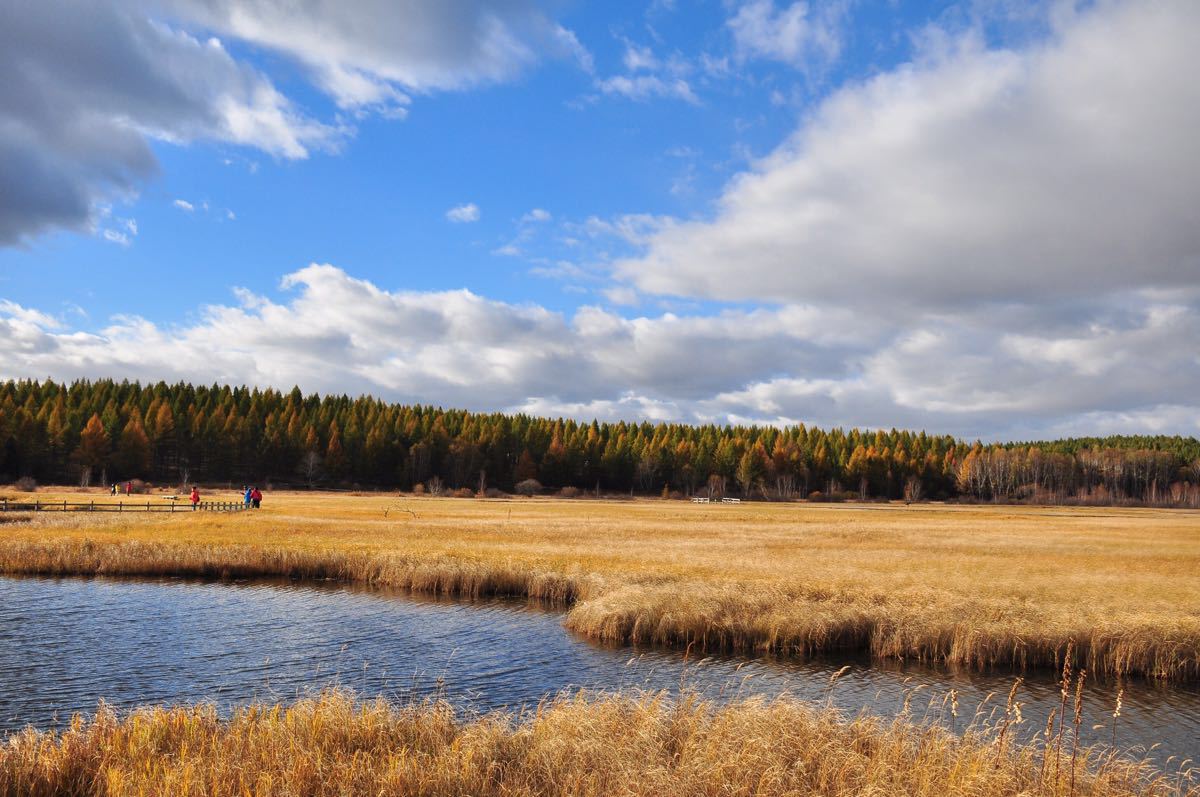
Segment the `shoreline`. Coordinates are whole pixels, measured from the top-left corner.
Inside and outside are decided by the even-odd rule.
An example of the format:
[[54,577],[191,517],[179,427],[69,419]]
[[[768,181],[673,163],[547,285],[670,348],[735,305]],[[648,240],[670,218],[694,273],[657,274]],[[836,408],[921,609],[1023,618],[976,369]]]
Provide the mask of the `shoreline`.
[[727,589],[682,596],[707,600],[698,608],[705,622],[697,622],[696,615],[681,614],[678,584],[641,590],[637,601],[627,601],[627,585],[611,585],[595,574],[573,573],[450,557],[325,551],[318,553],[279,546],[160,543],[140,541],[102,542],[87,539],[37,542],[0,540],[0,575],[58,576],[175,577],[215,581],[276,578],[296,581],[335,582],[462,598],[508,597],[538,601],[566,610],[564,625],[576,633],[607,644],[646,645],[709,653],[765,654],[798,658],[841,653],[869,656],[873,659],[912,659],[928,665],[960,667],[976,671],[1060,670],[1068,644],[1075,645],[1072,666],[1096,677],[1118,679],[1130,676],[1173,683],[1190,683],[1200,680],[1200,649],[1135,630],[1109,634],[1081,631],[1067,638],[985,635],[959,624],[931,629],[909,629],[889,618],[857,614],[791,633],[754,620],[766,607],[754,605],[753,597]]

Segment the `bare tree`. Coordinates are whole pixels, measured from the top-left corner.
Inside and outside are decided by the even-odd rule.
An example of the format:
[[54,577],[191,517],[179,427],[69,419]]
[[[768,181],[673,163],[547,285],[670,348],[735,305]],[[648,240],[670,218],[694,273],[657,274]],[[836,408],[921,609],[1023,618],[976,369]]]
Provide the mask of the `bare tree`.
[[785,473],[776,474],[775,481],[775,488],[777,498],[785,500],[793,498],[797,490],[796,483],[796,479],[794,475]]
[[706,486],[708,498],[723,497],[726,491],[726,477],[716,474],[711,474],[708,479]]
[[904,496],[906,503],[919,502],[923,495],[923,486],[921,480],[915,476],[911,476],[905,481],[904,492]]
[[658,470],[658,462],[656,457],[647,452],[638,462],[635,469],[635,477],[639,490],[643,492],[647,492],[652,488],[655,477]]
[[429,494],[436,497],[442,495],[444,491],[444,487],[442,479],[437,475],[432,475],[427,482],[427,489]]
[[319,479],[322,461],[322,456],[313,450],[310,450],[303,455],[300,462],[299,470],[304,477],[310,489],[315,486],[315,482]]

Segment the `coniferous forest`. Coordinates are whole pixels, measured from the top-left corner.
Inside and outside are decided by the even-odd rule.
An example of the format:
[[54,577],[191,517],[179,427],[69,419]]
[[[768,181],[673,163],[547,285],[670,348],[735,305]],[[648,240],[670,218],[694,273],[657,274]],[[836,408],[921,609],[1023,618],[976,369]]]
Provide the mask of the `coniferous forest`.
[[31,479],[44,484],[104,484],[135,479],[161,485],[245,483],[294,487],[360,487],[474,494],[494,490],[732,496],[771,499],[945,499],[1058,503],[1140,503],[1194,507],[1200,505],[1200,441],[1192,437],[1131,436],[985,445],[922,432],[788,427],[585,422],[394,404],[368,397],[324,396],[227,386],[149,385],[108,380],[62,383],[22,380],[0,383],[0,482]]

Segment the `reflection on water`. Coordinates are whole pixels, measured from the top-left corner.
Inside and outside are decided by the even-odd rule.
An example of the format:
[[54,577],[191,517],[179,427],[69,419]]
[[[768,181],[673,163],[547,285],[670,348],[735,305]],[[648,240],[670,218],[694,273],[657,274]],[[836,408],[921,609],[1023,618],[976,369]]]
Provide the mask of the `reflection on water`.
[[[677,692],[683,687],[713,699],[788,694],[841,708],[893,716],[909,701],[909,713],[964,728],[975,715],[1001,714],[1013,678],[847,659],[801,662],[765,658],[713,657],[687,660],[680,652],[601,647],[565,631],[559,614],[510,601],[438,601],[337,586],[277,584],[221,584],[167,581],[0,578],[0,733],[25,726],[60,727],[72,713],[93,711],[100,697],[119,707],[212,700],[221,706],[253,700],[286,701],[335,684],[398,701],[441,694],[467,710],[517,709],[563,690],[641,688]],[[1137,682],[1127,684],[1118,733],[1118,747],[1146,747],[1156,761],[1200,756],[1200,690]],[[1053,674],[1028,675],[1019,692],[1026,735],[1038,732],[1061,699]],[[1109,740],[1116,686],[1090,684],[1086,690],[1083,735],[1088,742]],[[952,688],[958,696],[958,718],[952,717],[945,698]],[[851,668],[831,686],[831,676],[848,663]]]

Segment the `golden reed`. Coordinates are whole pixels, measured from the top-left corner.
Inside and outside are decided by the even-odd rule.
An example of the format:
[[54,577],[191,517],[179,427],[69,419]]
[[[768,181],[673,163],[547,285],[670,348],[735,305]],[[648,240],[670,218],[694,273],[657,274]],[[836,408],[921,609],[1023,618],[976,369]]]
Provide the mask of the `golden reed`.
[[505,713],[463,718],[443,702],[398,706],[379,700],[360,702],[344,692],[329,692],[288,706],[252,704],[223,719],[211,705],[139,709],[121,718],[103,705],[92,720],[77,718],[63,732],[24,731],[0,746],[0,797],[103,797],[232,795],[308,797],[414,795],[530,796],[539,795],[759,795],[904,795],[1004,797],[1184,797],[1198,793],[1180,777],[1167,777],[1142,764],[1086,752],[1068,763],[1073,784],[1042,772],[1033,747],[999,748],[988,731],[970,731],[962,738],[943,730],[863,717],[848,719],[830,709],[814,709],[791,700],[750,700],[719,707],[688,696],[674,702],[657,693],[626,696],[564,695],[517,716]]

